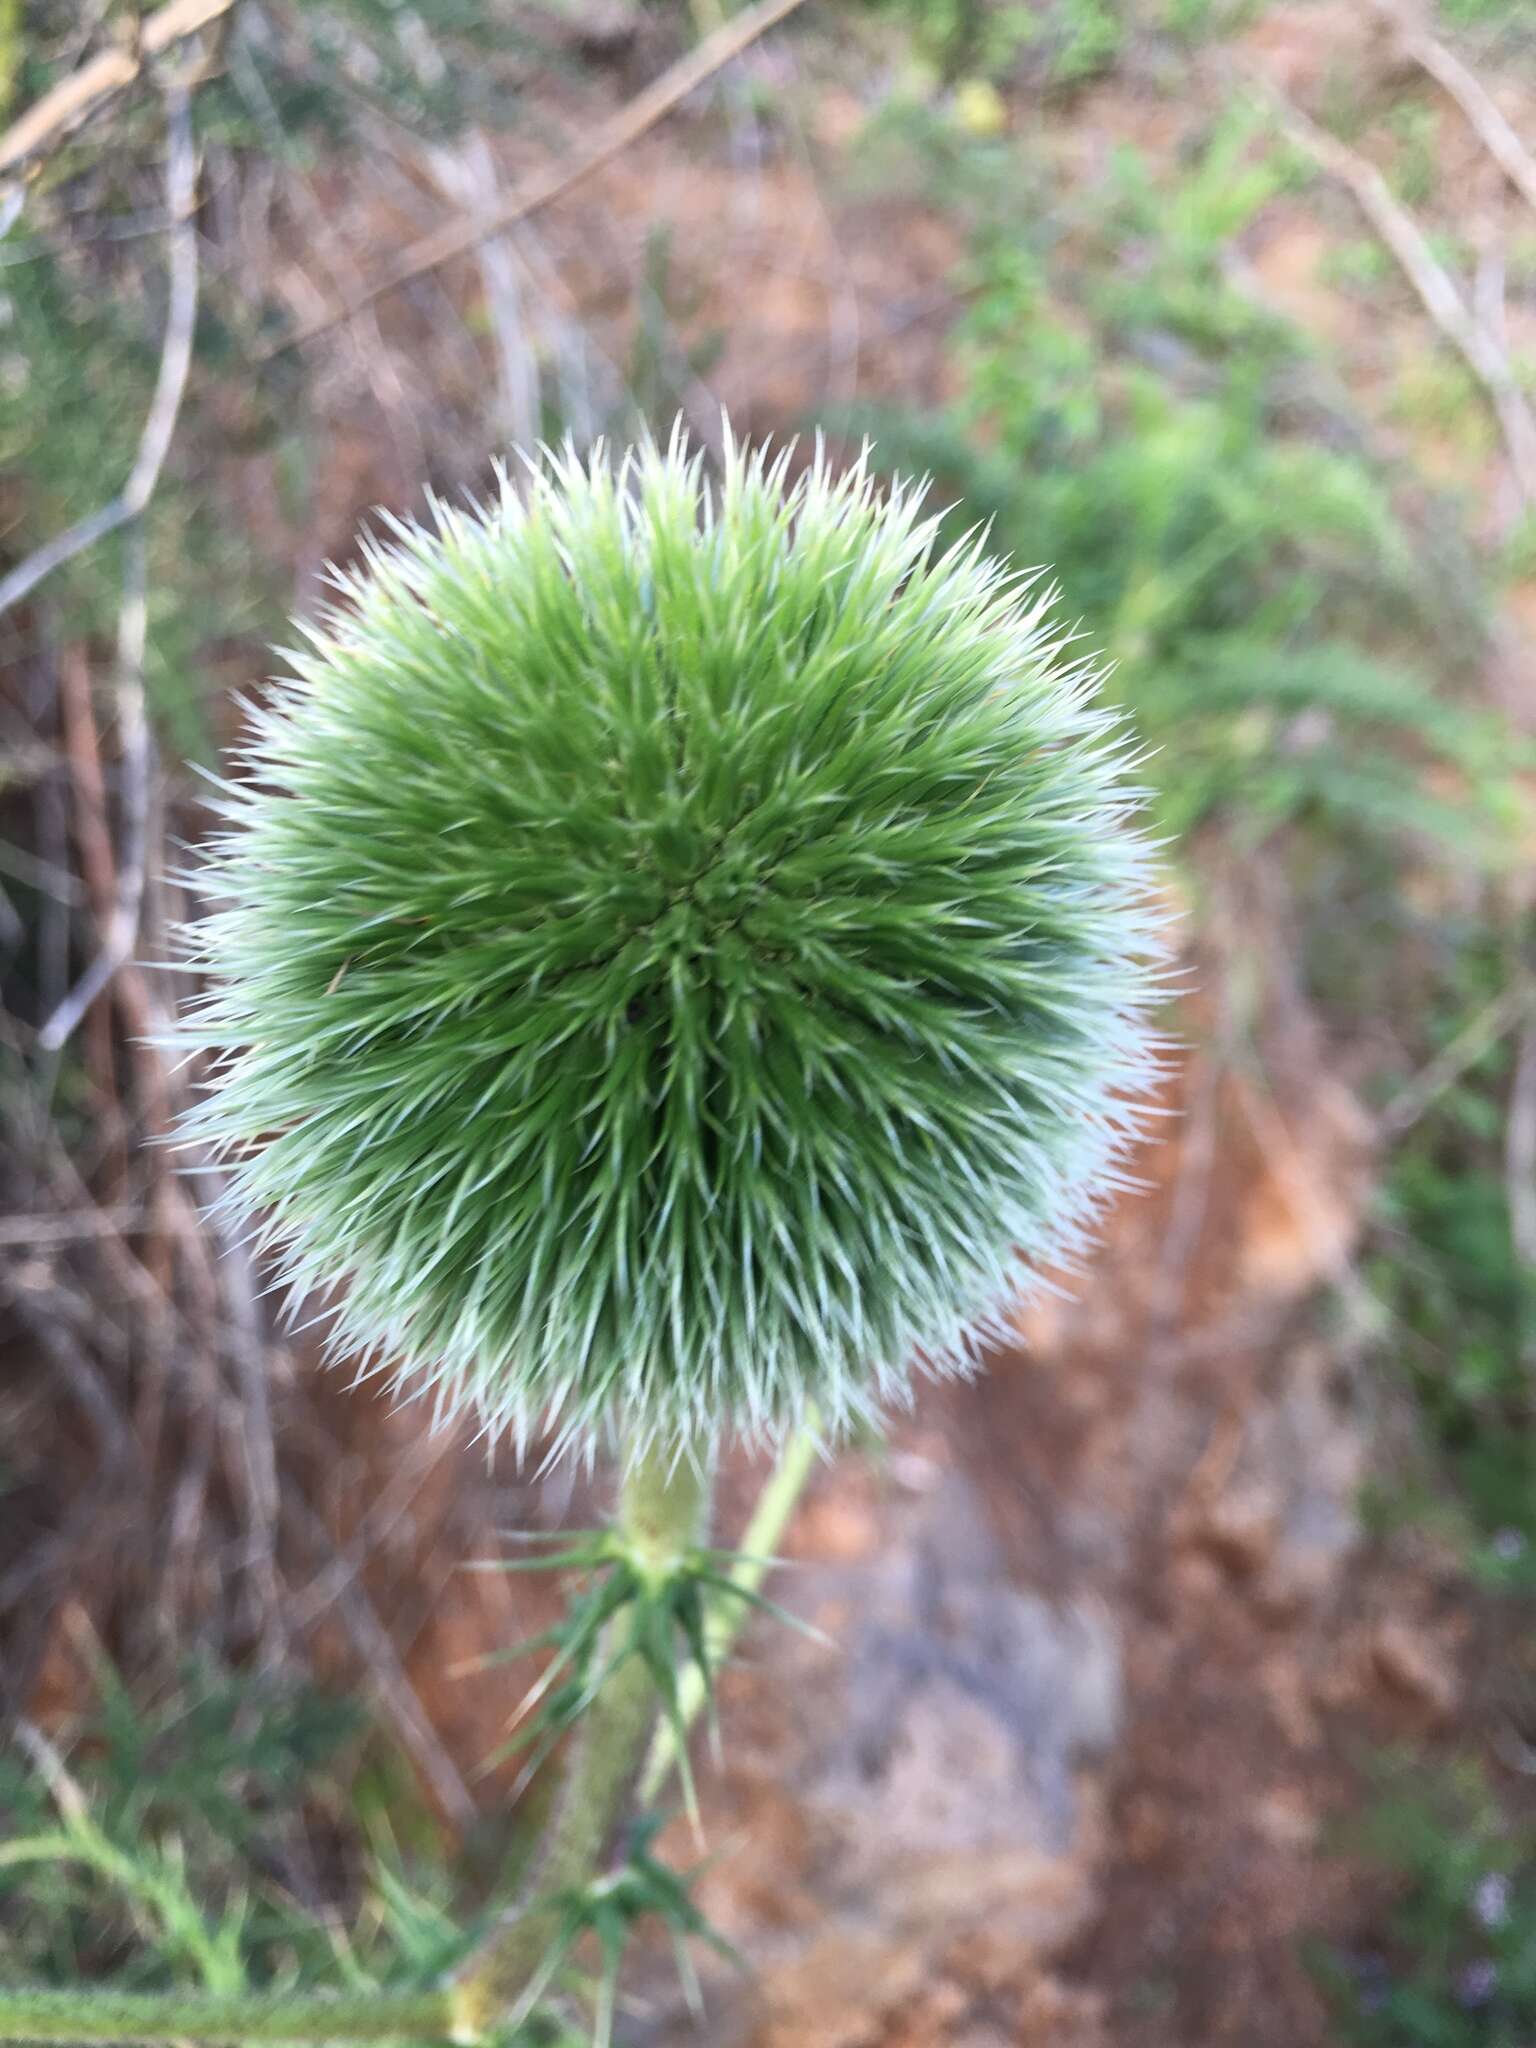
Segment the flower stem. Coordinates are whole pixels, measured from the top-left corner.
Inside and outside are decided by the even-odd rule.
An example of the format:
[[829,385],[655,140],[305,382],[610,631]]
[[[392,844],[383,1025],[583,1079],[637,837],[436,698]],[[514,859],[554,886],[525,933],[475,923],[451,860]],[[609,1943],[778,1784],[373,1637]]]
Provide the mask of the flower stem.
[[[734,1587],[747,1596],[759,1593],[783,1533],[809,1479],[820,1445],[815,1415],[785,1443],[777,1465],[764,1486],[741,1539],[740,1552],[728,1575]],[[715,1671],[728,1654],[748,1615],[749,1599],[720,1596],[710,1607],[706,1627],[709,1668]],[[639,1782],[638,1797],[647,1805],[657,1797],[678,1759],[678,1741],[670,1721],[657,1724]],[[683,1731],[690,1729],[706,1700],[708,1687],[705,1673],[694,1663],[682,1676],[679,1686],[679,1709]]]
[[[657,1707],[655,1683],[639,1655],[616,1663],[581,1721],[554,1814],[520,1898],[460,1970],[450,1989],[455,2038],[474,2039],[508,2018],[519,2022],[559,1923],[552,1901],[592,1878],[615,1830]],[[622,1484],[615,1532],[642,1567],[652,1564],[660,1576],[700,1538],[710,1485],[703,1462],[650,1450],[631,1459]],[[609,1624],[611,1634],[628,1626],[622,1615]],[[618,1655],[620,1643],[609,1639],[603,1651]]]
[[225,1995],[175,1991],[141,1993],[94,1989],[0,1989],[0,2041],[134,2044],[187,2041],[223,2048],[223,2044],[447,2039],[454,2036],[455,2020],[450,1994],[446,1991],[312,1995]]

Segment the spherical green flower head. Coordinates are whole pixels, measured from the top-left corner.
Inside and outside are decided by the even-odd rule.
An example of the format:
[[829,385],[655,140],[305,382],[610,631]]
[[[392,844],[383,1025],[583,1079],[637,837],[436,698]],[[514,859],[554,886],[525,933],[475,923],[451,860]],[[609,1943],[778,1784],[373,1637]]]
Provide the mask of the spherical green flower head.
[[194,942],[211,984],[188,1029],[215,1053],[213,1088],[190,1125],[231,1163],[232,1193],[297,1293],[339,1284],[331,1344],[496,1425],[587,1443],[615,1422],[639,1443],[772,1435],[814,1406],[829,1431],[873,1412],[921,1371],[961,1370],[995,1317],[1045,1267],[1071,1260],[1109,1187],[1146,1083],[1158,950],[1122,744],[1036,583],[988,560],[977,540],[940,554],[917,487],[877,495],[869,477],[729,455],[716,483],[678,441],[609,463],[552,456],[494,504],[375,542],[248,735],[202,880],[214,903]]

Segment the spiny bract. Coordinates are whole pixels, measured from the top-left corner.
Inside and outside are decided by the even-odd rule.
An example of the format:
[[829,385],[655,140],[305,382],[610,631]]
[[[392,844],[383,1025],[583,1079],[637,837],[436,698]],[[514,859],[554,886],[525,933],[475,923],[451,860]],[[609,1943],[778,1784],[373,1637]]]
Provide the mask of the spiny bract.
[[250,727],[201,880],[213,903],[193,948],[212,985],[189,1019],[190,1038],[215,1050],[211,1091],[189,1124],[232,1165],[231,1198],[270,1245],[295,1293],[344,1281],[330,1341],[485,1419],[588,1444],[615,1423],[634,1444],[774,1434],[811,1407],[835,1431],[903,1392],[913,1369],[960,1370],[999,1306],[1082,1245],[1144,1091],[1157,951],[1122,742],[1035,578],[1006,573],[974,539],[941,554],[918,486],[879,495],[862,465],[844,476],[729,452],[717,484],[676,437],[611,463],[550,455],[488,508],[435,510],[429,530],[390,522]]

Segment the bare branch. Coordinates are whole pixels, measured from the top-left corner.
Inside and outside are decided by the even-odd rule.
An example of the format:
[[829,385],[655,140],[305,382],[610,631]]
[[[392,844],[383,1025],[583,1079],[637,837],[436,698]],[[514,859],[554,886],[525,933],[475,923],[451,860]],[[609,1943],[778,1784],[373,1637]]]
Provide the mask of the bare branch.
[[146,615],[145,552],[142,531],[135,526],[127,542],[124,578],[124,598],[119,620],[117,692],[122,755],[123,848],[118,867],[118,892],[100,949],[90,966],[41,1026],[37,1039],[41,1051],[56,1052],[66,1043],[91,1006],[131,956],[137,940],[146,885],[153,746],[144,704],[143,677]]
[[1380,1138],[1394,1141],[1403,1135],[1532,1008],[1532,990],[1521,985],[1504,991],[1473,1018],[1435,1057],[1386,1104],[1376,1120]]
[[77,1823],[88,1818],[89,1806],[85,1794],[69,1772],[58,1749],[39,1728],[24,1716],[17,1716],[11,1724],[15,1740],[26,1752],[45,1783],[62,1817],[67,1821]]
[[[374,1684],[399,1740],[412,1758],[447,1818],[461,1830],[472,1823],[478,1811],[463,1779],[416,1694],[390,1636],[360,1581],[344,1570],[334,1578],[336,1612]],[[335,1562],[335,1546],[323,1521],[307,1501],[297,1497],[293,1503],[308,1545],[321,1561],[321,1572],[329,1577]]]
[[1324,170],[1347,185],[1363,213],[1398,262],[1432,321],[1463,357],[1488,394],[1498,420],[1520,496],[1527,507],[1536,506],[1536,420],[1506,352],[1473,314],[1456,284],[1434,254],[1424,234],[1373,165],[1305,115],[1270,84],[1260,82],[1288,137]]
[[[219,1281],[223,1304],[223,1347],[236,1376],[238,1404],[233,1414],[234,1429],[227,1433],[228,1450],[238,1459],[245,1497],[249,1504],[245,1563],[255,1585],[266,1634],[274,1641],[287,1632],[280,1593],[276,1546],[281,1502],[271,1392],[273,1357],[262,1315],[258,1277],[249,1247],[229,1225],[224,1211],[212,1202],[208,1219],[220,1252]],[[203,1174],[216,1193],[222,1187],[222,1174],[210,1164]]]
[[308,321],[284,339],[260,352],[257,360],[267,360],[310,341],[357,316],[387,294],[443,266],[567,194],[655,125],[701,84],[802,4],[802,0],[760,0],[716,29],[595,132],[592,142],[570,164],[541,171],[485,210],[449,222],[406,248],[359,296]]
[[97,109],[106,98],[136,81],[148,60],[227,13],[235,0],[172,0],[142,24],[135,44],[105,50],[69,75],[23,113],[0,138],[0,177],[14,173],[39,151],[58,139]]
[[133,1450],[131,1434],[112,1387],[72,1327],[65,1299],[50,1280],[35,1283],[29,1263],[13,1264],[3,1278],[4,1297],[49,1360],[72,1399],[86,1417],[98,1443],[102,1461],[96,1477],[128,1463]]
[[[487,237],[476,253],[497,366],[497,394],[494,424],[502,437],[515,446],[531,447],[538,434],[539,384],[537,363],[524,316],[517,259],[508,237]],[[449,195],[474,206],[494,204],[496,183],[494,161],[483,133],[476,130],[458,151],[441,147],[427,153],[435,176]]]
[[1481,81],[1447,46],[1406,18],[1398,5],[1380,4],[1380,11],[1398,32],[1403,52],[1421,67],[1454,100],[1488,152],[1510,182],[1532,207],[1536,209],[1536,162]]
[[132,469],[120,493],[105,505],[45,543],[0,580],[0,616],[15,606],[52,572],[140,514],[153,496],[178,420],[191,361],[198,292],[197,238],[193,217],[196,171],[189,98],[184,87],[171,87],[167,93],[168,123],[166,187],[170,223],[168,255],[169,293],[166,329],[155,390]]
[[[81,547],[115,527],[138,519],[153,495],[176,425],[191,359],[198,290],[197,242],[192,213],[196,172],[189,94],[180,86],[167,91],[167,200],[172,226],[169,249],[170,289],[166,336],[154,400],[129,479],[116,501],[30,557],[0,588],[0,613]],[[116,684],[122,767],[123,846],[118,865],[117,898],[96,959],[39,1028],[38,1044],[44,1052],[58,1052],[119,969],[130,959],[138,936],[146,886],[154,749],[144,698],[144,665],[147,625],[146,552],[142,529],[135,523],[125,552],[123,601],[119,615]]]
[[64,904],[77,904],[84,900],[85,892],[77,878],[66,869],[39,859],[22,848],[0,843],[0,872],[8,872],[17,880]]
[[0,1215],[0,1247],[60,1246],[99,1238],[137,1228],[143,1220],[141,1211],[136,1207],[122,1206],[58,1216]]

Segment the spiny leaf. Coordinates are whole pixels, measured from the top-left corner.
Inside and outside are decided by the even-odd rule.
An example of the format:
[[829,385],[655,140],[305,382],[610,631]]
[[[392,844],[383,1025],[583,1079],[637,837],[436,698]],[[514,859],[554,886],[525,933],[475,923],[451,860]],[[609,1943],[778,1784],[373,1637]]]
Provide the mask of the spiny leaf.
[[530,1998],[543,1997],[584,1935],[591,1935],[599,1945],[600,1965],[593,2003],[592,2048],[609,2048],[617,1999],[617,1986],[624,1959],[637,1926],[647,1918],[658,1918],[670,1934],[685,1995],[695,2014],[702,2006],[697,1976],[684,1945],[687,1940],[702,1940],[736,1967],[745,1968],[743,1957],[708,1922],[691,1897],[701,1867],[681,1873],[654,1859],[650,1847],[663,1822],[659,1814],[647,1814],[630,1824],[625,1861],[611,1872],[587,1884],[554,1894],[548,1900],[556,1918],[549,1946],[530,1987]]

